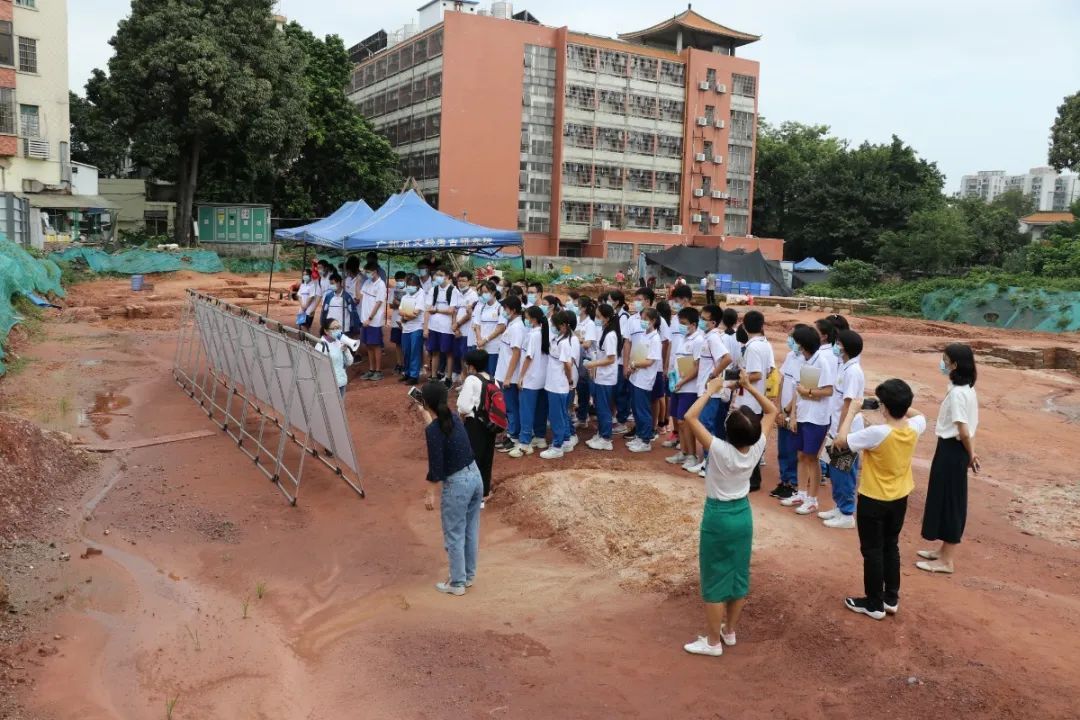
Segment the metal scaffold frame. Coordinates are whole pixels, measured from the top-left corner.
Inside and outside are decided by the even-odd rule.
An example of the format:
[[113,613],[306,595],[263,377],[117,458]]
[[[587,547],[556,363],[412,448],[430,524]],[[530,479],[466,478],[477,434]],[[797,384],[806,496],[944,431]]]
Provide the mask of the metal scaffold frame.
[[306,459],[311,458],[331,470],[361,497],[365,495],[360,480],[361,474],[343,402],[328,355],[318,349],[319,339],[266,317],[199,292],[188,290],[188,301],[182,311],[173,371],[177,383],[229,437],[266,477],[272,481],[291,503],[296,505]]

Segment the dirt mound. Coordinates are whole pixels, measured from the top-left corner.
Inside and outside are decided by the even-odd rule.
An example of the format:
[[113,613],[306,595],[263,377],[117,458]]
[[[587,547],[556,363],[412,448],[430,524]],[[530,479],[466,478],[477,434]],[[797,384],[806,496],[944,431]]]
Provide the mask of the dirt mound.
[[9,539],[33,532],[36,520],[42,516],[51,505],[52,498],[79,478],[90,462],[82,452],[74,448],[65,434],[44,430],[27,420],[5,413],[0,413],[0,539]]
[[691,592],[696,582],[698,532],[703,504],[700,488],[690,481],[671,475],[640,475],[594,470],[572,470],[511,478],[500,484],[496,503],[506,511],[506,518],[534,537],[545,538],[593,566],[618,573],[622,586],[678,594]]

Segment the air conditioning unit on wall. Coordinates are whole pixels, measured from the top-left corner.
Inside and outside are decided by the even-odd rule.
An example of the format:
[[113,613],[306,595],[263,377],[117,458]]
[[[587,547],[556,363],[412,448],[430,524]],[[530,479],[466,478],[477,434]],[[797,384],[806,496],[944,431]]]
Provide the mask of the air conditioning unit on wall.
[[711,216],[710,219],[710,223],[714,225],[715,225],[719,224],[721,220],[720,216]]
[[23,142],[24,157],[32,159],[49,160],[50,148],[48,140],[25,138]]
[[695,155],[695,161],[698,162],[704,162],[706,158],[705,153],[698,153],[696,154]]
[[717,83],[716,88],[716,93],[723,94],[727,92],[727,88],[726,84],[722,83]]
[[693,214],[692,216],[692,220],[694,223],[698,223],[702,222],[703,218],[704,217],[700,214]]
[[697,118],[697,125],[702,127],[706,127],[709,123],[707,118],[703,116]]
[[704,91],[709,89],[710,85],[708,81],[704,80],[699,83],[699,89]]
[[610,230],[612,229],[612,225],[611,221],[605,220],[601,222],[601,229],[604,230]]
[[674,234],[682,234],[683,230],[683,226],[681,225],[673,225],[670,231]]
[[698,197],[699,198],[704,196],[704,190],[699,188],[698,189],[694,189],[693,193],[694,197]]
[[723,119],[716,119],[715,122],[715,127],[718,129],[724,129],[725,127],[725,120]]

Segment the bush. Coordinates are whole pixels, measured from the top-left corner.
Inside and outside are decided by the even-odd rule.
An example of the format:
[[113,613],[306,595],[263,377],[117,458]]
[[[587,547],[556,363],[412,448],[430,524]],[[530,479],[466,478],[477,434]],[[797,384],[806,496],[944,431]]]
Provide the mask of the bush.
[[874,265],[860,260],[844,260],[834,264],[828,283],[836,287],[853,288],[869,288],[880,280],[881,273]]

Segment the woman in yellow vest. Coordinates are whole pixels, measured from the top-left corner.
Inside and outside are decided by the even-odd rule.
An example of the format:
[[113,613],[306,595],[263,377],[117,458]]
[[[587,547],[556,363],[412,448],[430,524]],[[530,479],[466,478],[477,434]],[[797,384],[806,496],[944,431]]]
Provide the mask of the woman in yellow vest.
[[875,390],[884,422],[836,439],[834,444],[862,453],[856,516],[861,551],[864,561],[864,597],[846,597],[845,604],[849,610],[880,620],[899,611],[900,559],[898,540],[906,514],[908,497],[914,488],[911,464],[918,437],[927,429],[924,415],[912,408],[913,392],[908,384],[898,379],[890,379],[877,386]]

